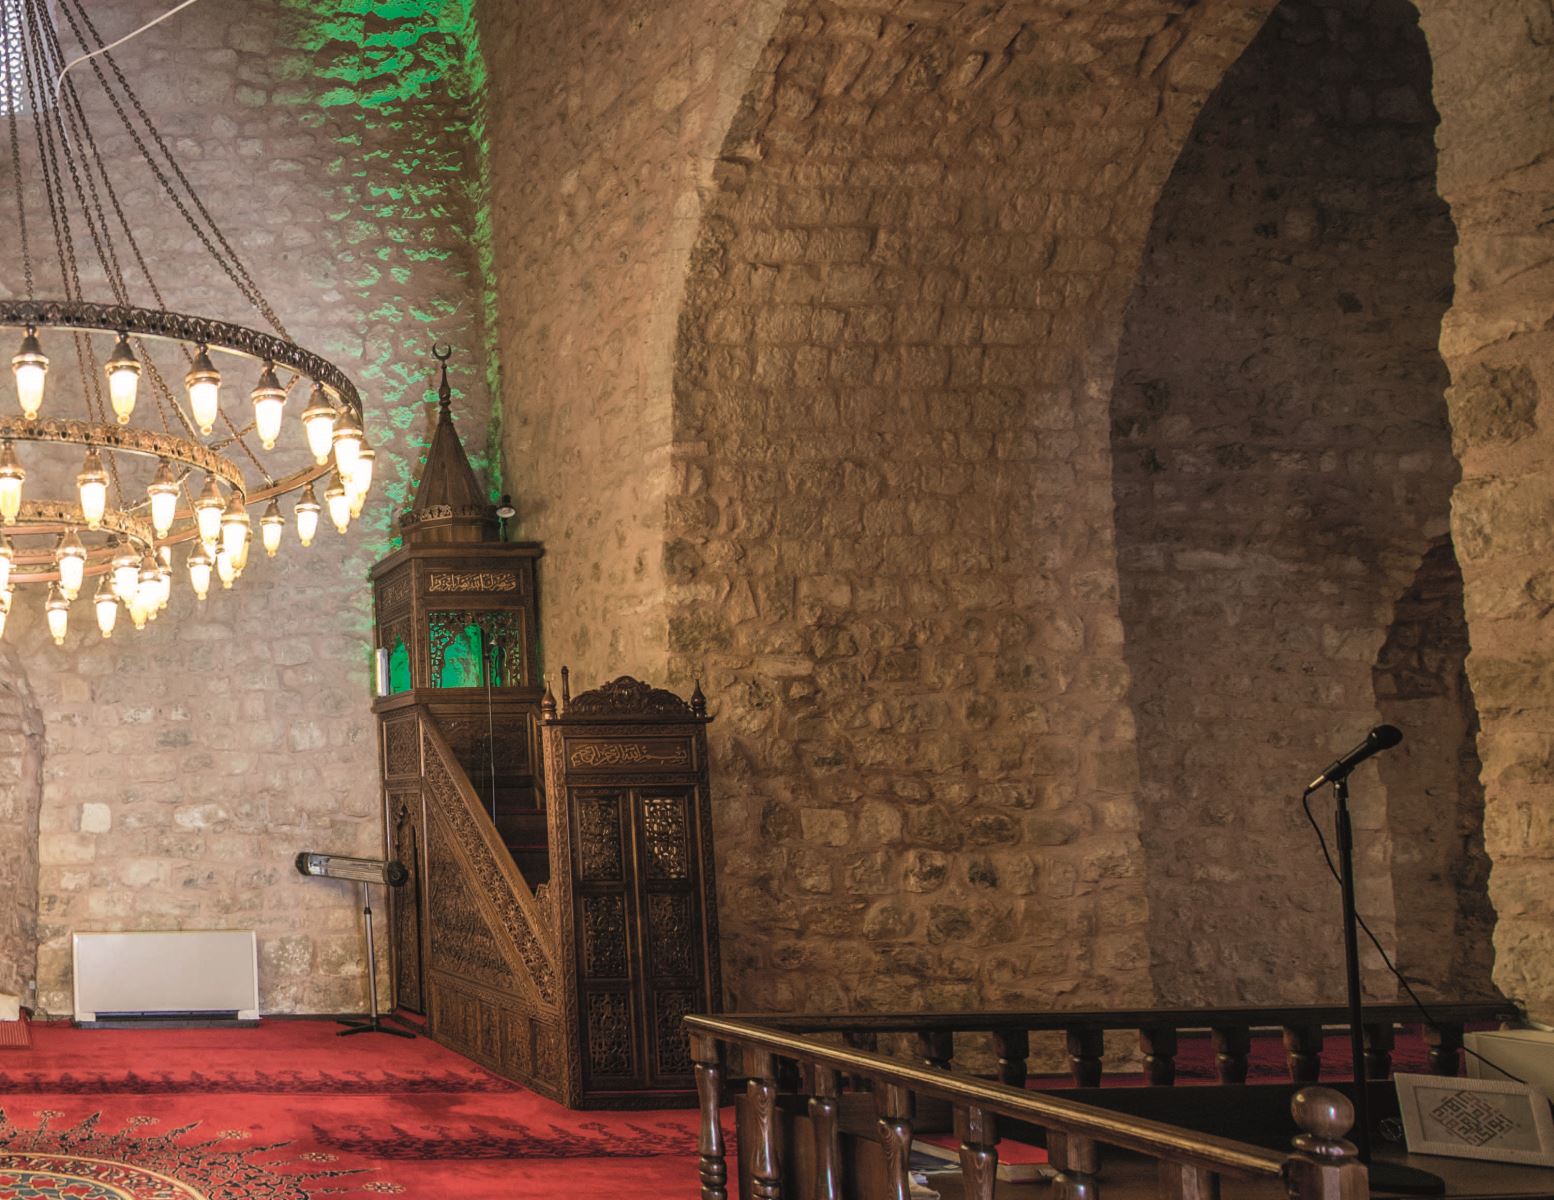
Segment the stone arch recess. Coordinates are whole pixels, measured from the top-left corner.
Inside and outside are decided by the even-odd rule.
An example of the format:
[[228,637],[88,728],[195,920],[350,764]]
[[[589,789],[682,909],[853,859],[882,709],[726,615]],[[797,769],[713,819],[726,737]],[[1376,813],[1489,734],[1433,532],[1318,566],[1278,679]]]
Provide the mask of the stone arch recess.
[[30,984],[36,977],[38,934],[38,879],[39,817],[42,797],[43,719],[15,649],[7,646],[0,653],[0,992],[21,996],[23,1004],[33,1004]]

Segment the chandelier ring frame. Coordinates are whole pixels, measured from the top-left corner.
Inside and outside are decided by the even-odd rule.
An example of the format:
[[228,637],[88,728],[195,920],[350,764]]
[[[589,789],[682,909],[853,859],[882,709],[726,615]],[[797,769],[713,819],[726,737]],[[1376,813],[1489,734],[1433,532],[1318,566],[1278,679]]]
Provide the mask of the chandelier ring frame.
[[[8,538],[61,535],[71,530],[81,531],[87,528],[84,514],[78,505],[48,500],[23,500],[15,523],[0,526]],[[143,553],[152,551],[157,544],[151,524],[136,514],[108,507],[96,531],[127,540]],[[46,583],[59,579],[52,550],[28,551],[17,547],[14,553],[14,564],[11,577],[16,583]],[[84,576],[93,577],[107,573],[119,548],[111,544],[89,547]],[[36,566],[48,568],[41,571],[27,570]]]
[[165,310],[81,301],[0,299],[0,327],[54,329],[129,335],[199,345],[258,361],[288,367],[322,386],[337,402],[352,409],[360,419],[364,413],[359,391],[343,371],[328,360],[285,339],[246,326]]

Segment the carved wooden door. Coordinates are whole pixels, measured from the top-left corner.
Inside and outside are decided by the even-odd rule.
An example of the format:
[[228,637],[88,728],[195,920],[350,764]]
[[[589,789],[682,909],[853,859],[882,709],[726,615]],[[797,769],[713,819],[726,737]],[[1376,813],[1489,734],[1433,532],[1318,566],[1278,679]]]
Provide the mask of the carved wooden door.
[[390,856],[404,865],[410,875],[406,883],[390,892],[390,911],[392,933],[395,1004],[418,1014],[426,1013],[423,984],[424,912],[423,908],[421,807],[419,792],[403,792],[390,795],[389,811],[392,817]]

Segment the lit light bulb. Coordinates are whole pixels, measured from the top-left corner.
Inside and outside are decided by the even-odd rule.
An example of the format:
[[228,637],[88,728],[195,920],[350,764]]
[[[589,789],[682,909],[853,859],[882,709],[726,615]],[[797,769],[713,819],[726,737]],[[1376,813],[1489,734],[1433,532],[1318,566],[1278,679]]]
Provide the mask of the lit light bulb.
[[0,533],[0,593],[8,591],[10,587],[10,578],[14,561],[14,549],[9,540]]
[[302,416],[308,447],[318,465],[324,465],[328,460],[331,448],[335,419],[335,411],[329,402],[322,385],[315,384],[311,392],[309,405]]
[[219,415],[219,392],[221,376],[209,357],[207,347],[201,344],[185,380],[191,411],[196,425],[202,435],[209,436]]
[[187,564],[191,585],[198,600],[204,601],[208,595],[212,576],[213,563],[202,547],[196,547],[187,560]]
[[88,529],[96,529],[100,526],[106,510],[108,484],[109,480],[97,447],[88,447],[77,480],[81,508]]
[[200,539],[205,545],[207,553],[213,553],[215,545],[220,536],[222,519],[226,506],[214,477],[208,477],[206,485],[193,505]]
[[121,333],[105,368],[109,384],[110,402],[120,424],[128,424],[136,403],[136,397],[141,366],[128,342],[126,334]]
[[341,534],[346,533],[350,522],[350,500],[343,481],[337,470],[325,492],[325,500],[332,523]]
[[237,576],[237,572],[234,563],[224,548],[218,550],[215,559],[216,573],[221,582],[223,589],[230,589]]
[[276,557],[286,525],[285,518],[281,513],[276,500],[271,499],[260,521],[262,540],[267,556]]
[[254,540],[249,536],[244,539],[237,553],[232,556],[235,577],[240,578],[247,565],[249,554]]
[[373,448],[364,444],[360,451],[356,466],[347,481],[348,491],[351,497],[351,510],[353,519],[360,516],[364,508],[371,485],[376,454]]
[[126,604],[136,631],[143,630],[150,615],[147,607],[143,604],[137,590],[137,593]]
[[137,624],[137,628],[142,627],[145,619],[154,617],[158,610],[161,585],[161,573],[159,564],[148,551],[142,558],[138,578],[134,606],[143,612],[144,616]]
[[60,576],[59,587],[67,602],[74,600],[79,593],[83,583],[87,552],[75,530],[70,528],[63,536],[55,551],[55,564]]
[[[311,545],[317,531],[321,509],[311,481],[305,487],[295,507],[295,513],[299,542],[305,548]],[[0,478],[1,485],[4,478]]]
[[68,630],[69,610],[69,601],[62,593],[58,584],[51,584],[45,606],[49,631],[56,645],[63,645]]
[[243,547],[250,535],[251,523],[241,494],[234,489],[220,521],[221,547],[233,561],[236,567],[243,555]]
[[161,538],[168,534],[175,522],[179,485],[169,462],[162,460],[147,490],[152,522],[156,537]]
[[170,600],[172,588],[172,572],[166,564],[159,566],[156,599],[156,608],[158,612],[166,608]]
[[26,477],[26,471],[20,464],[11,441],[6,441],[0,453],[0,518],[7,524],[14,524],[21,507],[22,487]]
[[98,626],[104,639],[110,638],[116,623],[119,606],[119,602],[112,589],[109,578],[105,576],[99,584],[94,597],[94,604]]
[[266,361],[257,385],[251,393],[256,431],[265,450],[273,448],[282,428],[286,391],[281,385],[275,372],[273,362]]
[[336,466],[343,479],[352,479],[359,458],[364,436],[361,422],[351,405],[344,405],[331,434]]
[[19,403],[25,418],[30,421],[38,416],[43,399],[45,378],[48,366],[48,358],[43,354],[34,326],[28,325],[19,351],[13,358],[13,371],[15,376]]
[[140,559],[132,547],[126,545],[112,558],[112,586],[115,594],[124,604],[129,605],[135,594],[139,579]]

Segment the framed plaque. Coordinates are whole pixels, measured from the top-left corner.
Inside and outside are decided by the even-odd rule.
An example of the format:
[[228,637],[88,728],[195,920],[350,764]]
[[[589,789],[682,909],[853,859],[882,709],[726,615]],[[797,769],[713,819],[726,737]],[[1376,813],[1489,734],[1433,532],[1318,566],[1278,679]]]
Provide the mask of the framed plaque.
[[1547,1098],[1527,1085],[1509,1081],[1416,1074],[1395,1075],[1408,1152],[1517,1164],[1554,1166],[1554,1123]]

